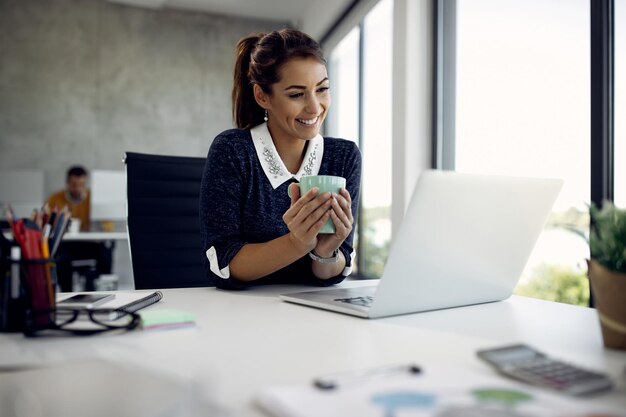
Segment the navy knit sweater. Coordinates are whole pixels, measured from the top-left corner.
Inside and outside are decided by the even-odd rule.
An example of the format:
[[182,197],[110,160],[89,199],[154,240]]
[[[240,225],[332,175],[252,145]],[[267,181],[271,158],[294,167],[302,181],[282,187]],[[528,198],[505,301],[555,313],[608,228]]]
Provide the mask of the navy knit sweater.
[[[242,282],[231,277],[228,266],[231,260],[246,243],[263,243],[289,233],[282,217],[291,204],[286,190],[290,183],[298,181],[291,173],[279,179],[279,166],[276,162],[277,154],[270,138],[266,140],[267,147],[261,147],[260,142],[255,143],[250,130],[230,129],[217,136],[210,147],[202,180],[200,196],[200,223],[204,252],[205,268],[208,279],[217,287],[227,289],[243,289],[251,285],[268,284],[288,284],[331,285],[341,282],[351,269],[354,229],[340,248],[346,260],[346,267],[342,274],[324,281],[313,276],[310,257],[305,256],[284,268],[252,282]],[[356,224],[361,172],[361,155],[354,142],[341,139],[317,137],[323,144],[323,155],[318,152],[312,154],[308,148],[300,173],[312,175],[336,175],[346,178],[346,188],[352,197],[352,211]],[[261,125],[265,132],[269,135],[265,125]],[[314,144],[310,140],[309,149]]]

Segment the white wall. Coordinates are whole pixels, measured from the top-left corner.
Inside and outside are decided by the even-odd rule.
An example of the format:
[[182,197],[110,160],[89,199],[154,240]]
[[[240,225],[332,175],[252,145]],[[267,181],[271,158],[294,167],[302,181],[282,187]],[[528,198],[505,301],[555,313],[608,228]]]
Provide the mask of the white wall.
[[282,27],[286,23],[171,10],[153,10],[119,5],[99,0],[0,0],[0,169],[40,169],[46,174],[45,193],[64,187],[66,168],[79,162],[89,169],[123,170],[122,158],[125,151],[204,157],[215,134],[232,126],[230,94],[236,42],[250,32],[273,30]]

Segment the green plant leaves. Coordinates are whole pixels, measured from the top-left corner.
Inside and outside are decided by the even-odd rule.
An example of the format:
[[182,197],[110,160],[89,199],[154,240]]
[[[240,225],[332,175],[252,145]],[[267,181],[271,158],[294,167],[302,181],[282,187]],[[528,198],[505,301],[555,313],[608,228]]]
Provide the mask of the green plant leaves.
[[601,210],[593,204],[590,207],[591,226],[590,241],[589,240],[591,257],[604,266],[612,271],[626,273],[626,210],[615,207],[612,203],[607,201],[603,205]]

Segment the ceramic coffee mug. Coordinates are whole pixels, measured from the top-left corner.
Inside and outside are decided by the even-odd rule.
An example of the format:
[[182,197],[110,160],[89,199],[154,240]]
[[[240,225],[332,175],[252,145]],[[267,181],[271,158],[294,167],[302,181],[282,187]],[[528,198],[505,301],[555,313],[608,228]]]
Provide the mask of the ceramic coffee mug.
[[68,233],[72,234],[76,234],[80,232],[81,226],[81,219],[79,218],[71,217],[68,229]]
[[[346,179],[338,176],[322,175],[318,175],[314,176],[303,176],[301,179],[299,184],[297,184],[300,189],[300,195],[303,195],[311,189],[315,187],[319,188],[319,194],[329,192],[338,194],[341,188],[345,188],[346,184]],[[324,234],[334,234],[336,231],[335,226],[330,218],[325,225],[321,229],[319,233]]]

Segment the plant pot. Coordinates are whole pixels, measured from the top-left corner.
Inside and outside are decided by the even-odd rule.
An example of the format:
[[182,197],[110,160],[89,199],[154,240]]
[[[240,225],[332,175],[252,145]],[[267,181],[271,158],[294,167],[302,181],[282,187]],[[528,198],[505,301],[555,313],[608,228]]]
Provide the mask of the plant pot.
[[604,344],[607,347],[617,349],[626,350],[626,274],[612,271],[606,268],[595,260],[588,260],[588,274],[595,305],[600,321]]

